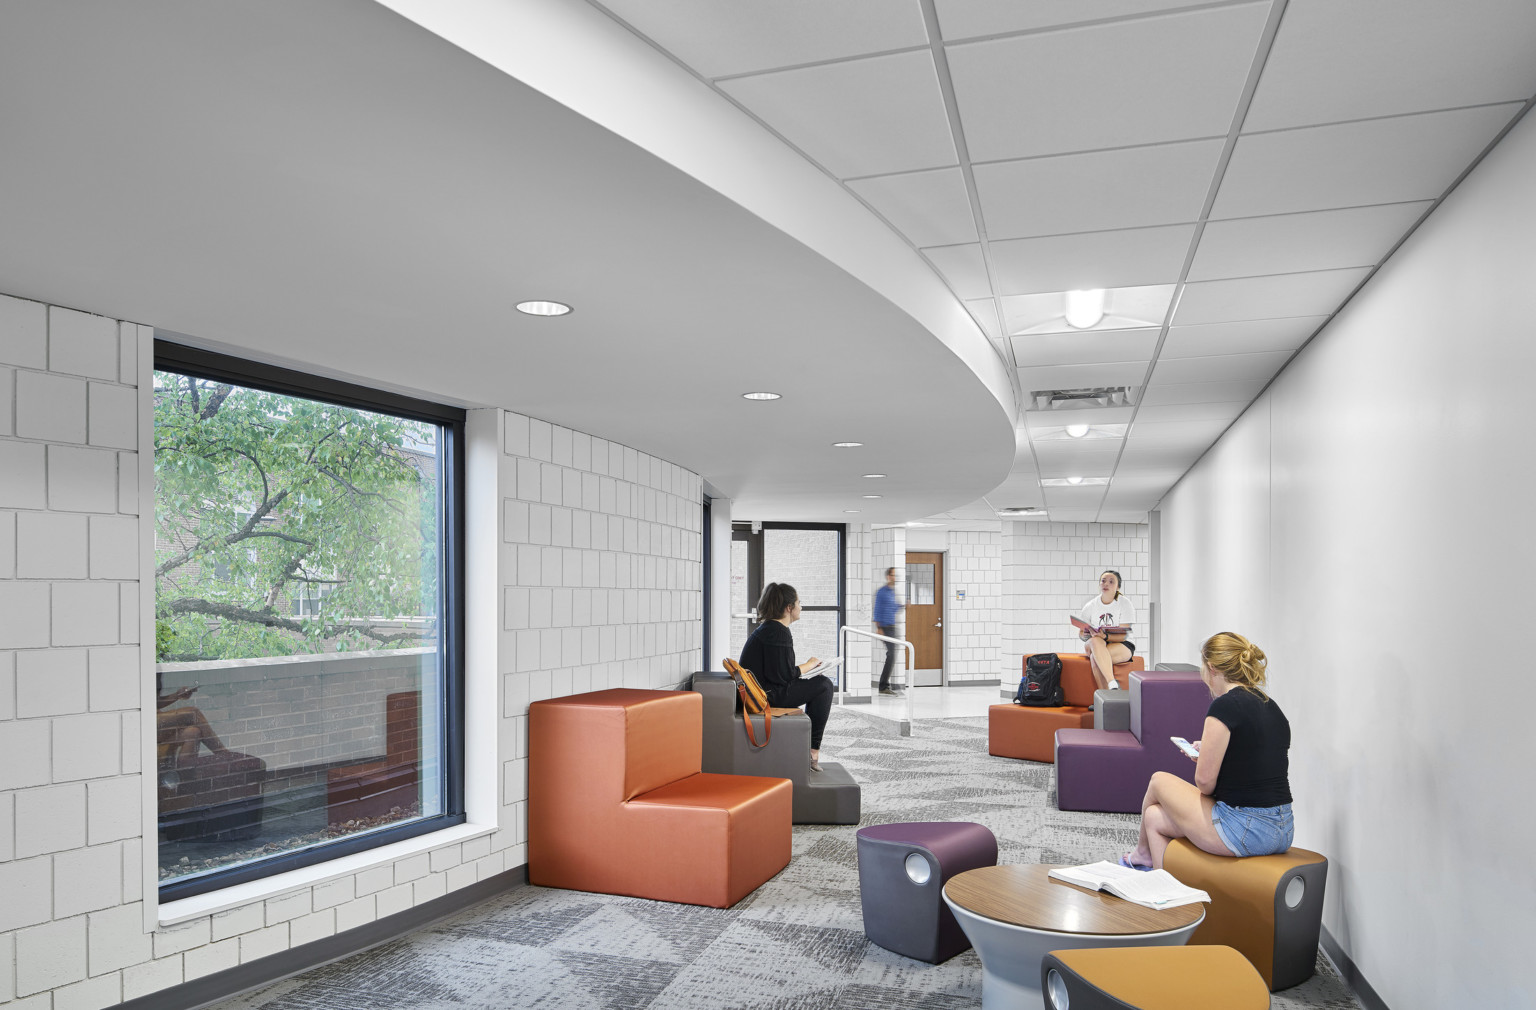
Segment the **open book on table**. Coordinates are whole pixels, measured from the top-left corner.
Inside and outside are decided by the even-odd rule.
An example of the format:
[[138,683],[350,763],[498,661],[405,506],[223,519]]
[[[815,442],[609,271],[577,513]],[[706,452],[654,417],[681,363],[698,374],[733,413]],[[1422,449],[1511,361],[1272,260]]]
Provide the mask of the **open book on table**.
[[814,667],[800,675],[803,679],[822,674],[828,675],[843,663],[843,657],[835,657],[830,659],[822,660]]
[[1070,614],[1069,619],[1072,625],[1080,631],[1084,631],[1092,635],[1103,633],[1114,635],[1121,635],[1128,634],[1129,626],[1096,626],[1088,624],[1075,614]]
[[1165,870],[1143,871],[1101,861],[1081,866],[1056,868],[1049,871],[1049,877],[1091,890],[1101,890],[1148,908],[1159,909],[1170,908],[1197,902],[1211,902],[1208,892],[1186,886]]

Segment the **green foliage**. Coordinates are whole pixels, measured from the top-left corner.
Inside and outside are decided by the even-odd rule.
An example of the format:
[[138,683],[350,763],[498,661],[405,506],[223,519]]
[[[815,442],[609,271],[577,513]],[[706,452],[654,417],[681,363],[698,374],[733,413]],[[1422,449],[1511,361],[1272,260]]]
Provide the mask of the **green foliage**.
[[[435,621],[420,627],[420,616],[438,613],[438,498],[434,427],[420,422],[157,371],[155,397],[157,563],[157,652],[161,659],[230,658],[419,645],[435,637]],[[297,598],[325,596],[318,613],[296,614]],[[418,619],[414,628],[389,627],[382,622],[402,617]]]

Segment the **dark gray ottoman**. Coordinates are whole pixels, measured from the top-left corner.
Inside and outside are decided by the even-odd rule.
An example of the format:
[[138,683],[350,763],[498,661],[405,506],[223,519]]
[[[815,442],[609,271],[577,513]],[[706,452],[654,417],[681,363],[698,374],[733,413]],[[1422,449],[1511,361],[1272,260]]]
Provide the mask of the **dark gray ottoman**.
[[971,822],[916,822],[869,826],[857,831],[857,850],[862,908],[866,936],[875,944],[908,957],[937,964],[972,946],[941,897],[944,884],[954,875],[977,867],[997,865],[996,837],[985,826]]

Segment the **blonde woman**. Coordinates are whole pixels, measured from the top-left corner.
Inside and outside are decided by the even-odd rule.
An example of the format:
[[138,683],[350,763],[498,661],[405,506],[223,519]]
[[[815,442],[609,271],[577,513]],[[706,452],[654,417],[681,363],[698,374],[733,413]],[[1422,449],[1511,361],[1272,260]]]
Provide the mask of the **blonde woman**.
[[[1120,627],[1128,629],[1135,619],[1134,607],[1121,591],[1121,578],[1119,572],[1107,570],[1100,574],[1099,594],[1088,601],[1079,612],[1080,619],[1091,627],[1099,628]],[[1134,654],[1135,647],[1123,633],[1113,639],[1106,631],[1093,634],[1081,630],[1080,637],[1085,643],[1085,652],[1089,657],[1093,676],[1097,687],[1113,689],[1119,686],[1114,676],[1114,664],[1129,662]]]
[[1201,675],[1213,698],[1205,720],[1193,785],[1166,771],[1153,774],[1144,799],[1138,847],[1121,858],[1122,864],[1142,868],[1161,868],[1167,846],[1173,838],[1184,837],[1203,850],[1217,855],[1241,857],[1281,853],[1291,846],[1294,830],[1288,775],[1289,723],[1277,704],[1262,689],[1266,679],[1267,658],[1258,647],[1239,634],[1224,632],[1212,636],[1201,647]]

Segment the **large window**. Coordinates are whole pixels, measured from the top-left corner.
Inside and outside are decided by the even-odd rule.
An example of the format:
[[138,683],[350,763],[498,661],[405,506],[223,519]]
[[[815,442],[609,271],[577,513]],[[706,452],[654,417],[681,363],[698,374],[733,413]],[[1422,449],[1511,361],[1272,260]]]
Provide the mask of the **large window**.
[[157,341],[154,390],[158,852],[161,899],[184,897],[462,822],[461,591],[462,411]]

